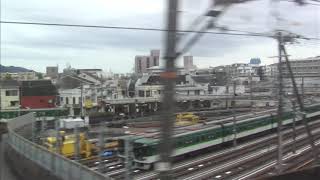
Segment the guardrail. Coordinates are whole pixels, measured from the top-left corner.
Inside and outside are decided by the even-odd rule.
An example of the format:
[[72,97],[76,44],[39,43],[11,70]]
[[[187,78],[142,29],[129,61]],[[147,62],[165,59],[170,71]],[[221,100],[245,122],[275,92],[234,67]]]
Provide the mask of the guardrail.
[[8,122],[8,144],[16,151],[25,157],[34,162],[46,170],[50,171],[54,175],[59,178],[63,180],[111,180],[111,178],[104,175],[98,172],[93,171],[77,162],[73,161],[62,156],[56,153],[54,153],[37,144],[30,141],[18,134],[15,130],[27,125],[35,121],[34,113],[30,113],[23,116],[18,117]]

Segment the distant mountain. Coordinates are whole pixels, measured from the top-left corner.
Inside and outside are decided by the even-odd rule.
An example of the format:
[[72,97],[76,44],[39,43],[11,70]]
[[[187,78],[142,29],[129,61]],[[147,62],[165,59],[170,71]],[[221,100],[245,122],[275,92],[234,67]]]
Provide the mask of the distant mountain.
[[31,72],[34,70],[30,70],[22,67],[8,66],[2,66],[0,63],[0,73],[4,73],[7,72],[11,73],[24,72]]

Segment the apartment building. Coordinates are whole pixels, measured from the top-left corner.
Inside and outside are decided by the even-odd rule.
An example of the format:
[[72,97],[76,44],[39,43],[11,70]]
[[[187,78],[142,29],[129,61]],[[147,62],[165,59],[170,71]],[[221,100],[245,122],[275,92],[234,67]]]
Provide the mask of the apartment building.
[[150,55],[137,55],[135,58],[135,72],[136,74],[140,74],[147,73],[147,69],[154,66],[159,66],[160,52],[160,50],[151,50]]

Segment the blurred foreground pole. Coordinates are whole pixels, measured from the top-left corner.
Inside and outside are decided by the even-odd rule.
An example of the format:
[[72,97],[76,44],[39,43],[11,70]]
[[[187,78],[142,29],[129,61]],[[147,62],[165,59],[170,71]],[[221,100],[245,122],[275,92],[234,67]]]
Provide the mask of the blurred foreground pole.
[[178,0],[167,0],[168,5],[167,14],[167,26],[166,43],[165,47],[166,51],[165,53],[166,67],[165,72],[161,74],[161,78],[165,81],[163,104],[164,104],[162,113],[161,126],[162,134],[160,146],[160,162],[157,163],[156,168],[160,173],[159,174],[161,180],[168,180],[172,178],[170,173],[171,165],[171,161],[170,157],[173,149],[173,144],[171,138],[173,129],[174,121],[174,110],[175,102],[174,98],[175,90],[174,92],[176,75],[175,60],[177,56],[176,49],[176,38],[177,20]]

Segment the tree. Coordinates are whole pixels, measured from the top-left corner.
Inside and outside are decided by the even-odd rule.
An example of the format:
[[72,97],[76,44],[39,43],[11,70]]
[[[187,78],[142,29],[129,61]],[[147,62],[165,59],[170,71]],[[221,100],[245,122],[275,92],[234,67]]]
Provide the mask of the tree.
[[39,79],[43,79],[43,74],[41,73],[36,73],[36,75],[38,78]]
[[8,73],[6,73],[4,79],[7,80],[12,80],[12,75]]

